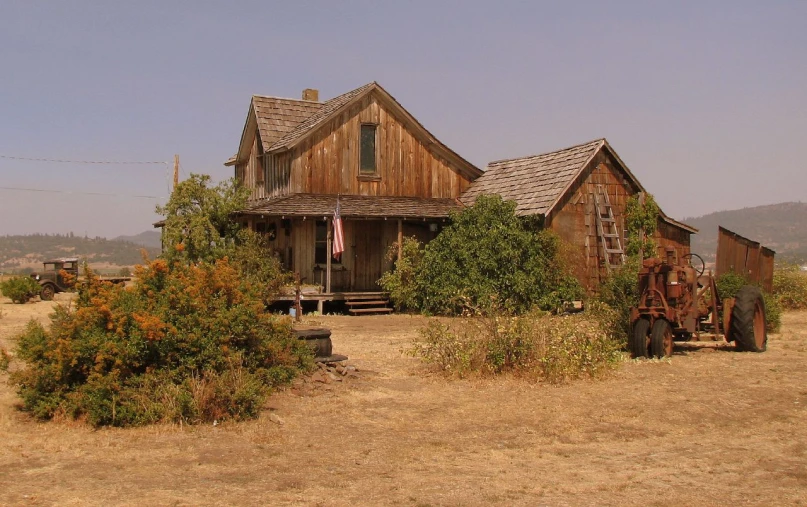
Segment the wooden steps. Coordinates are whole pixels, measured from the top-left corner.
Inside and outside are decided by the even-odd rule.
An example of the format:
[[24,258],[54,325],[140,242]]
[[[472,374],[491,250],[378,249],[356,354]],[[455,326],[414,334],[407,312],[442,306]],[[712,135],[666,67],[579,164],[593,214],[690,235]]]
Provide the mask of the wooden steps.
[[389,301],[388,294],[384,293],[367,293],[365,294],[356,294],[345,297],[345,303],[348,308],[348,314],[353,315],[382,314],[387,314],[393,312],[393,308],[389,307]]

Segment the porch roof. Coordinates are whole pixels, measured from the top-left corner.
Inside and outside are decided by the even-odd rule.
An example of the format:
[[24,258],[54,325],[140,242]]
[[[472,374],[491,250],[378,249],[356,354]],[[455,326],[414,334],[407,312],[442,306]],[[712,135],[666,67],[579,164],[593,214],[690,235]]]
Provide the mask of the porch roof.
[[[433,198],[385,196],[339,195],[340,215],[345,218],[393,218],[426,219],[447,218],[452,210],[462,209],[463,205],[453,198]],[[320,194],[293,194],[264,199],[253,203],[250,207],[238,213],[244,215],[260,215],[290,217],[321,217],[332,216],[336,208],[337,196]]]

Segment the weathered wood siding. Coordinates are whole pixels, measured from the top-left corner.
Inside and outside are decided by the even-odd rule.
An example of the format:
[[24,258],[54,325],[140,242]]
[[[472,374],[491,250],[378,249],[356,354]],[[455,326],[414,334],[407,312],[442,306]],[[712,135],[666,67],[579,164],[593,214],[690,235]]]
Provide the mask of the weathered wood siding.
[[590,291],[595,291],[608,273],[601,251],[599,239],[597,232],[594,196],[598,186],[607,193],[611,205],[623,248],[625,235],[624,216],[627,199],[638,191],[620,170],[616,169],[615,162],[602,150],[593,159],[565,195],[558,212],[549,217],[546,225],[557,233],[570,245],[569,254],[575,276]]
[[773,291],[773,269],[775,252],[763,246],[759,242],[753,241],[729,230],[719,227],[716,263],[716,277],[731,272],[745,276],[750,282],[759,283],[768,293]]
[[[458,197],[469,185],[470,181],[457,170],[445,159],[435,153],[399,119],[380,103],[374,95],[370,95],[319,128],[314,134],[292,150],[291,174],[288,193],[344,194],[383,196]],[[375,177],[359,175],[359,144],[360,128],[363,123],[377,124],[377,173]]]
[[252,190],[249,199],[258,199],[266,197],[265,175],[263,158],[263,150],[259,135],[256,126],[251,146],[251,150],[248,159],[235,165],[235,174],[236,180]]
[[[597,229],[594,195],[598,187],[607,192],[614,216],[622,248],[626,248],[625,212],[627,200],[639,191],[606,153],[601,151],[593,159],[561,200],[559,210],[547,218],[545,226],[550,228],[569,244],[568,255],[575,275],[584,287],[590,292],[596,292],[600,284],[609,274],[606,266]],[[690,237],[688,232],[659,220],[659,225],[655,238],[659,246],[659,252],[663,253],[666,246],[674,246],[679,256],[689,253]]]
[[657,247],[657,256],[665,259],[667,247],[674,247],[677,259],[681,259],[685,255],[690,253],[690,246],[691,234],[687,231],[659,219],[656,231],[654,237]]

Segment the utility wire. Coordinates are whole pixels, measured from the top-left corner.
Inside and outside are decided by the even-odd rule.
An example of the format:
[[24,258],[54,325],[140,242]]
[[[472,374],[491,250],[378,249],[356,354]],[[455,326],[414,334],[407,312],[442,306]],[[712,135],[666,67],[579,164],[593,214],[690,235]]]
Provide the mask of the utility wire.
[[0,158],[4,159],[28,161],[33,161],[57,163],[91,164],[131,165],[156,165],[160,164],[167,165],[171,162],[161,161],[117,161],[105,160],[99,161],[77,160],[60,159],[38,158],[34,158],[11,156],[0,154]]
[[126,197],[150,199],[166,199],[166,197],[162,196],[137,195],[94,192],[79,191],[57,190],[16,187],[10,187],[0,186],[0,190],[22,191],[35,192],[54,193],[76,195],[108,196],[117,197]]

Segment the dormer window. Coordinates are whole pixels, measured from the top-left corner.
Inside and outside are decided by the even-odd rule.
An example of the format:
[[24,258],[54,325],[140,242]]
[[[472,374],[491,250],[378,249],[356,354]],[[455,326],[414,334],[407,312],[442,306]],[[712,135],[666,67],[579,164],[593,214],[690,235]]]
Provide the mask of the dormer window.
[[377,173],[377,124],[361,124],[360,137],[360,161],[359,174],[362,176],[375,176]]

